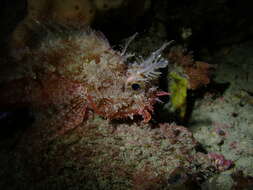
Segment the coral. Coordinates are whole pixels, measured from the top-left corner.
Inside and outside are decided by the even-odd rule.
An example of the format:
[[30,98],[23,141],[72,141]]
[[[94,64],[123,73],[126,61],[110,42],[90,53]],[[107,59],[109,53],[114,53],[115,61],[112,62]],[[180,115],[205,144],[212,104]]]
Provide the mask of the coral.
[[[98,117],[91,118],[68,134],[59,136],[55,139],[51,139],[48,134],[52,131],[52,126],[46,124],[47,117],[41,120],[36,122],[35,126],[28,129],[15,150],[16,157],[19,162],[10,167],[11,176],[16,176],[17,184],[29,185],[30,180],[34,182],[31,186],[39,189],[47,184],[50,189],[55,185],[59,188],[63,187],[68,189],[74,185],[78,189],[166,189],[177,187],[185,187],[191,180],[195,185],[201,183],[201,179],[205,178],[214,174],[212,163],[207,155],[197,151],[196,148],[198,144],[188,129],[182,126],[178,126],[174,124],[164,124],[153,126],[149,124],[136,123],[128,124],[127,123],[117,124],[102,119]],[[20,180],[20,175],[25,178]],[[21,172],[19,168],[24,168]]]
[[20,72],[15,79],[2,86],[1,101],[2,108],[14,105],[25,104],[41,111],[50,110],[51,114],[57,115],[52,125],[60,125],[64,129],[70,129],[81,123],[86,114],[91,110],[97,114],[108,119],[131,118],[135,115],[141,115],[146,123],[150,120],[153,110],[153,106],[159,96],[167,95],[167,93],[160,92],[157,87],[157,80],[160,73],[156,71],[158,68],[167,66],[167,61],[161,57],[161,53],[169,43],[166,43],[149,57],[145,59],[141,57],[141,62],[129,63],[128,59],[129,55],[124,52],[118,52],[112,49],[109,43],[102,33],[96,32],[86,28],[80,29],[63,29],[53,28],[53,33],[47,27],[47,33],[38,44],[34,44],[28,47],[27,51],[12,50],[13,61],[20,67]]
[[11,47],[25,47],[27,43],[30,39],[31,31],[33,31],[37,26],[36,22],[44,23],[48,22],[54,22],[62,25],[69,26],[81,26],[89,24],[93,21],[95,14],[96,9],[92,3],[88,0],[56,0],[50,1],[52,0],[27,0],[27,14],[23,21],[19,23],[12,35]]
[[178,46],[171,49],[170,54],[169,52],[168,59],[177,67],[182,67],[184,72],[187,76],[189,81],[189,85],[188,88],[194,90],[202,86],[207,85],[210,81],[210,72],[211,68],[214,68],[209,64],[204,62],[198,61],[194,61],[192,55],[187,53],[182,47]]
[[71,24],[75,23],[82,24],[87,24],[91,23],[95,13],[95,9],[91,2],[88,0],[74,0],[76,1],[66,0],[63,1],[59,0],[55,0],[51,1],[45,0],[41,0],[37,1],[33,0],[28,0],[28,11],[27,17],[25,20],[29,21],[29,19],[34,19],[40,21],[44,19],[48,19],[62,24]]
[[208,63],[197,61],[194,64],[194,66],[189,66],[184,69],[189,77],[190,89],[194,89],[192,90],[199,88],[201,86],[209,84],[210,80],[209,75],[210,77],[210,71],[209,71],[211,67]]
[[214,165],[218,170],[223,171],[224,171],[231,168],[233,164],[234,163],[230,160],[226,160],[224,156],[220,154],[216,153],[209,153],[208,156],[213,162]]
[[[65,26],[78,27],[92,24],[94,20],[103,20],[99,22],[102,22],[106,18],[105,14],[113,15],[110,17],[126,17],[130,23],[136,22],[137,18],[143,15],[148,6],[150,0],[140,0],[136,1],[130,0],[124,0],[126,1],[118,0],[111,1],[105,0],[42,0],[27,0],[27,13],[24,19],[17,26],[12,35],[11,40],[10,46],[15,47],[24,48],[30,40],[33,40],[31,36],[32,33],[37,27],[36,21],[43,24],[50,22]],[[119,10],[117,15],[114,14],[115,10]]]
[[170,63],[170,67],[168,75],[169,91],[171,94],[170,102],[165,105],[164,107],[170,115],[175,115],[175,116],[179,115],[179,119],[181,120],[185,119],[187,106],[187,96],[188,90],[195,90],[203,86],[208,84],[210,81],[210,73],[212,66],[206,63],[198,61],[194,61],[192,55],[187,53],[183,48],[179,46],[174,46],[176,47],[172,47],[167,57]]

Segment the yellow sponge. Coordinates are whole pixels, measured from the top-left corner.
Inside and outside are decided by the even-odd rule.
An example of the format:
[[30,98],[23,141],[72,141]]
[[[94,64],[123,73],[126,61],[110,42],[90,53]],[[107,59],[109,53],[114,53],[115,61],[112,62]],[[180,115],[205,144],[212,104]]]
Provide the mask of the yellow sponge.
[[182,76],[176,72],[171,72],[169,73],[170,83],[171,101],[171,105],[172,111],[178,111],[181,118],[184,118],[186,111],[186,102],[187,94],[188,82],[187,78],[186,78]]

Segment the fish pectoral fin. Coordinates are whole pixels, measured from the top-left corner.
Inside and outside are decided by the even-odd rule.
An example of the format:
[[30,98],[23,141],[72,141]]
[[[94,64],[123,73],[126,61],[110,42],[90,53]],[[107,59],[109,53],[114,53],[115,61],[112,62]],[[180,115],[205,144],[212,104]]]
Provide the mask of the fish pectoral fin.
[[59,135],[62,135],[74,129],[80,125],[83,121],[86,113],[87,107],[87,106],[86,102],[81,102],[81,104],[78,100],[78,103],[72,104],[68,106],[63,110],[58,113],[53,120],[52,127],[54,127],[58,130],[57,131],[56,133]]

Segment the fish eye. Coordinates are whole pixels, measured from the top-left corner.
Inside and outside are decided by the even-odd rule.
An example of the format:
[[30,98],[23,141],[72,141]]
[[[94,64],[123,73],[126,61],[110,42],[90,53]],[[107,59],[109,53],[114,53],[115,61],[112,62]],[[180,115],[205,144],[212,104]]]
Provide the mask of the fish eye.
[[139,84],[135,83],[134,82],[131,86],[132,89],[135,90],[139,90],[141,88]]

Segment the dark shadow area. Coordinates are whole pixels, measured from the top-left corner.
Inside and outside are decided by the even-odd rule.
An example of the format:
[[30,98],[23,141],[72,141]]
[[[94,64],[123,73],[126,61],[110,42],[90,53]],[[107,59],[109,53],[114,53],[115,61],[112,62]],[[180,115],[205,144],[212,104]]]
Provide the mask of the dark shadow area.
[[0,137],[1,139],[12,138],[17,132],[18,131],[23,131],[33,123],[34,119],[28,109],[17,109],[19,110],[8,112],[1,112],[0,115],[0,122],[1,130]]

